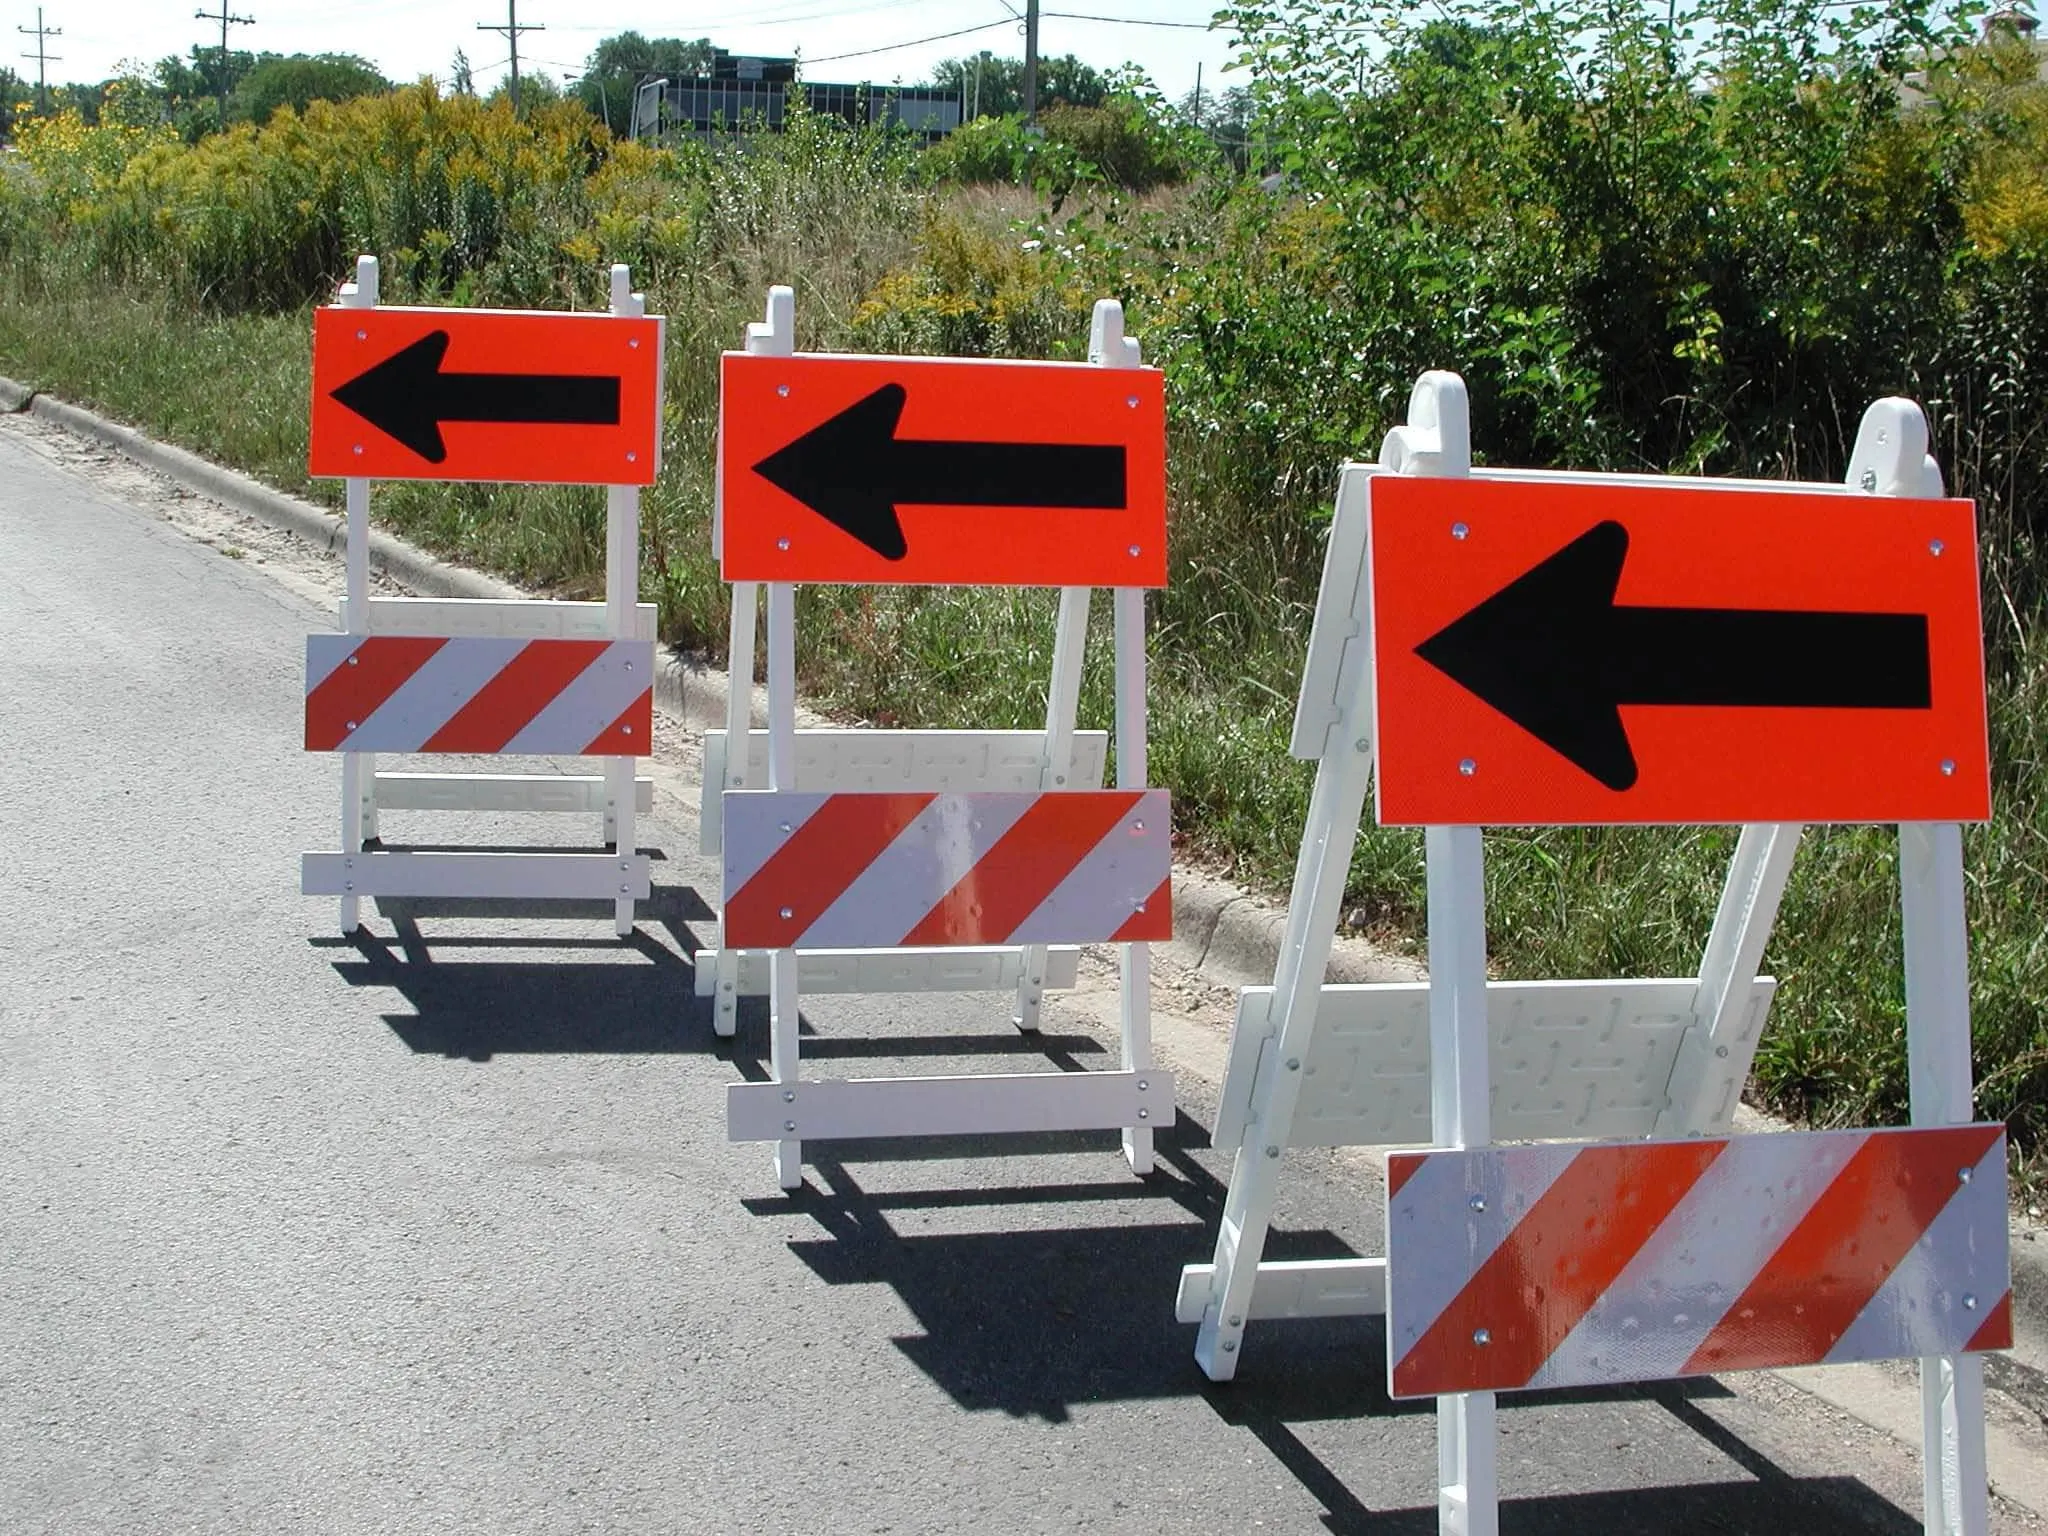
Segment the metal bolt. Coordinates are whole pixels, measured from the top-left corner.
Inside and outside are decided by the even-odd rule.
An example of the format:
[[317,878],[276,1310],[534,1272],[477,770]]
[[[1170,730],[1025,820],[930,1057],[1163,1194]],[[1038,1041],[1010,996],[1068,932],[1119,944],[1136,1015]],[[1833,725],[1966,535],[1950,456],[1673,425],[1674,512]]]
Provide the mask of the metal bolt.
[[1145,829],[1145,822],[1141,819],[1136,819],[1132,825],[1132,829],[1137,832],[1143,832]]
[[1149,1119],[1149,1109],[1140,1106],[1137,1113],[1139,1120],[1145,1120]]
[[363,445],[359,443],[353,446],[353,453],[359,456],[363,454],[365,450]]
[[1149,1085],[1147,1079],[1139,1079],[1137,1082],[1137,1089],[1141,1092],[1147,1091]]
[[[1035,976],[1030,979],[1030,984],[1035,987],[1042,985],[1042,978]],[[1141,1080],[1139,1087],[1142,1089],[1146,1086]]]
[[1859,486],[1866,493],[1875,493],[1878,485],[1878,478],[1874,469],[1866,469],[1859,478]]
[[346,724],[346,730],[353,733],[358,727],[358,723],[355,721],[348,721]]
[[1480,1347],[1490,1346],[1491,1340],[1490,1330],[1484,1328],[1474,1329],[1472,1337],[1474,1345]]
[[357,340],[367,340],[367,331],[364,329],[359,329],[356,334]]
[[1136,544],[1128,546],[1128,555],[1133,558],[1139,557],[1141,553],[1141,546]]
[[789,920],[793,918],[793,909],[786,906],[780,909],[780,917],[784,920]]
[[1142,900],[1134,900],[1132,904],[1134,912],[1142,914],[1146,911],[1146,903]]
[[734,983],[729,981],[722,984],[722,991],[729,994],[734,991]]
[[633,664],[630,660],[624,661],[624,669],[629,672],[633,670]]
[[1226,1353],[1233,1353],[1237,1350],[1237,1345],[1236,1341],[1223,1341],[1221,1348]]
[[1971,1182],[1973,1177],[1973,1167],[1965,1166],[1957,1169],[1957,1176],[1960,1183],[1967,1184]]
[[621,726],[622,735],[632,735],[632,727],[629,723]]
[[789,834],[792,830],[792,823],[785,821],[778,824],[780,833]]
[[1468,1205],[1471,1210],[1476,1213],[1485,1211],[1487,1207],[1485,1196],[1478,1194],[1473,1194],[1468,1201]]
[[1459,761],[1459,771],[1462,776],[1470,777],[1476,775],[1476,760],[1469,758],[1464,758]]
[[628,344],[630,349],[638,349],[640,345],[639,338],[629,338]]
[[1371,744],[1368,738],[1362,737],[1355,740],[1354,745],[1354,750],[1360,753],[1368,753],[1371,749]]
[[1239,1328],[1243,1326],[1243,1319],[1241,1315],[1233,1315],[1227,1319],[1228,1327],[1235,1328]]
[[1978,1298],[1973,1294],[1967,1293],[1962,1296],[1961,1301],[1965,1310],[1976,1311],[1978,1304]]
[[781,551],[788,551],[791,546],[791,541],[786,537],[777,539],[777,548]]
[[785,1102],[793,1102],[796,1096],[793,1090],[786,1090],[783,1096]]
[[345,891],[352,892],[354,891],[354,887],[353,882],[345,882]]
[[1461,541],[1466,539],[1470,532],[1468,525],[1463,522],[1457,522],[1452,525],[1451,532],[1453,538]]
[[1055,781],[1056,785],[1064,785],[1067,781],[1065,775],[1055,776]]
[[1271,1159],[1277,1159],[1280,1155],[1280,1147],[1268,1145],[1265,1150],[1265,1155]]
[[1726,1058],[1729,1054],[1729,1050],[1726,1045],[1716,1047],[1716,1056],[1719,1058]]
[[618,888],[621,895],[629,894],[629,886],[623,884]]
[[785,1121],[785,1130],[789,1133],[795,1133],[797,1129],[797,1123],[793,1120]]
[[781,397],[787,397],[790,393],[790,386],[785,383],[777,386],[777,394]]
[[637,452],[629,450],[626,454],[626,458],[629,463],[637,462]]
[[1943,554],[1944,548],[1943,541],[1937,539],[1930,541],[1929,548],[1931,555],[1939,557]]
[[1126,402],[1128,407],[1133,409],[1137,408],[1140,402],[1139,397],[1135,396],[1129,396]]
[[1286,1063],[1286,1069],[1291,1072],[1299,1070],[1301,1065],[1299,1058],[1290,1058]]
[[1953,776],[1955,769],[1955,762],[1951,759],[1943,759],[1940,764],[1940,771],[1945,776]]
[[346,663],[349,667],[354,667],[358,665],[358,657],[352,654],[347,658]]

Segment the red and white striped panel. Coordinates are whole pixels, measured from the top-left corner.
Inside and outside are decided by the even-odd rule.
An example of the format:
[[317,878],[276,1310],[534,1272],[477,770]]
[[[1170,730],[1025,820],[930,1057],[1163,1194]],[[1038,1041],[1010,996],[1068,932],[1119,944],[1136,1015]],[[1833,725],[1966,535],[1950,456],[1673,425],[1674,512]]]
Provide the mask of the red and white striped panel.
[[1388,1159],[1388,1328],[1391,1392],[1402,1397],[1646,1381],[1746,1369],[1944,1355],[2011,1347],[2005,1132],[2000,1124],[1586,1145],[1559,1144],[1395,1154]]
[[1141,941],[1171,937],[1169,802],[1165,790],[947,793],[728,793],[724,796],[725,942],[733,948],[874,948]]
[[310,635],[307,644],[305,746],[314,751],[645,756],[651,753],[653,650],[652,641],[360,635]]

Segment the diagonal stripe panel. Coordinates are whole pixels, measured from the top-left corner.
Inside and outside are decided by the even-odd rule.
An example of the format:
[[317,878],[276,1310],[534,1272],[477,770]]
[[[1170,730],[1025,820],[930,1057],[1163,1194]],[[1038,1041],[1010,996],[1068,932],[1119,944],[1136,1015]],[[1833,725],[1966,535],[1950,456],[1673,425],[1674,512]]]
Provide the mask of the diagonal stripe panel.
[[1968,1126],[1920,1132],[1919,1140],[1873,1136],[1865,1142],[1683,1368],[1689,1374],[1823,1360],[1959,1188],[1956,1168],[1974,1166],[2003,1131],[2000,1127]]
[[1143,872],[1170,868],[1170,811],[1167,791],[1145,790],[1006,936],[1010,942],[1033,944],[1059,942],[1058,935],[1079,932],[1109,935],[1127,942],[1171,938],[1170,881],[1149,884]]
[[[600,737],[614,724],[632,726],[619,732],[624,742],[609,749],[614,754],[632,755],[648,753],[646,742],[652,724],[650,683],[653,665],[653,642],[607,641],[596,658],[553,698],[537,709],[502,750],[511,753],[562,751],[556,743],[571,741],[587,743]],[[648,700],[649,712],[644,723],[622,714],[642,697]]]
[[1393,1387],[1399,1395],[1451,1393],[1525,1384],[1721,1152],[1726,1142],[1694,1139],[1686,1142],[1584,1147],[1486,1261],[1465,1288],[1393,1367]]
[[607,649],[606,640],[530,640],[426,740],[420,750],[434,752],[500,753],[541,708],[551,702]]
[[2011,1306],[2011,1293],[2009,1287],[1990,1308],[1984,1322],[1964,1345],[1964,1352],[1970,1353],[2011,1349],[2014,1342]]
[[[2009,1343],[2009,1260],[2001,1125],[1739,1136],[1722,1141],[1495,1147],[1404,1155],[1388,1208],[1388,1332],[1392,1388],[1397,1396],[1611,1384],[1737,1369],[1952,1354]],[[1671,1157],[1711,1160],[1689,1180]],[[1558,1151],[1576,1154],[1559,1173]]]
[[[735,892],[730,872],[734,852],[728,851],[728,897],[725,913],[725,944],[735,948],[792,948],[853,880],[914,821],[935,797],[928,794],[840,794],[826,796],[806,821],[790,821],[792,831]],[[778,794],[731,794],[726,797],[728,850],[741,849],[760,841],[760,820],[776,817]]]
[[984,858],[1030,808],[1030,795],[984,796],[942,794],[929,803],[914,822],[847,887],[805,935],[806,944],[837,948],[888,948],[899,946],[908,927],[921,919],[934,901]]
[[305,744],[308,751],[331,751],[340,749],[349,736],[427,663],[447,642],[441,637],[357,637],[342,635],[308,636]]
[[1024,921],[1132,808],[1141,796],[1135,791],[1042,793],[988,854],[952,887],[900,941],[905,948],[1008,941]]

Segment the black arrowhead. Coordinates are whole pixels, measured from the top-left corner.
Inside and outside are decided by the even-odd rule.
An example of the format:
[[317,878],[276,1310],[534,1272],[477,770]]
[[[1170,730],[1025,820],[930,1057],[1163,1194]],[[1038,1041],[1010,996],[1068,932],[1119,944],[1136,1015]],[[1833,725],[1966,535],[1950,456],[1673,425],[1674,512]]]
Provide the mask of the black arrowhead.
[[902,560],[908,549],[897,511],[900,505],[1122,509],[1126,504],[1126,455],[1121,445],[899,439],[895,434],[908,397],[904,385],[887,383],[756,464],[754,471],[887,560]]
[[1416,654],[1613,790],[1626,790],[1636,782],[1637,768],[1608,677],[1608,622],[1628,547],[1628,533],[1619,522],[1603,521],[1416,648]]
[[1416,654],[1609,788],[1624,792],[1637,782],[1637,765],[1620,714],[1620,705],[1826,709],[1928,709],[1932,702],[1928,618],[1920,613],[1857,612],[1616,606],[1615,597],[1630,539],[1621,522],[1600,522],[1417,647]]
[[444,462],[446,451],[441,433],[440,368],[451,341],[447,331],[434,331],[332,391],[333,398],[431,463]]
[[895,507],[895,433],[908,395],[904,386],[888,383],[755,465],[754,471],[887,560],[902,560],[908,548]]

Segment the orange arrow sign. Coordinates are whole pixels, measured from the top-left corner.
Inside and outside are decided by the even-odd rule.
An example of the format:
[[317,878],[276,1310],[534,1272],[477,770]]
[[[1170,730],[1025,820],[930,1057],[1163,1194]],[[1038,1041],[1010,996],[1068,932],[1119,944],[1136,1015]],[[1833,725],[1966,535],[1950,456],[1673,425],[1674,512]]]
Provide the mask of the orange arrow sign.
[[1380,815],[1384,825],[1975,821],[1989,816],[1989,778],[1973,506],[1967,502],[1545,480],[1378,478],[1369,482]]
[[310,473],[317,476],[588,484],[650,484],[659,467],[662,322],[658,319],[521,311],[329,307],[315,313]]
[[1157,587],[1165,582],[1165,466],[1163,386],[1157,370],[1006,361],[726,354],[722,388],[723,575],[729,581]]

